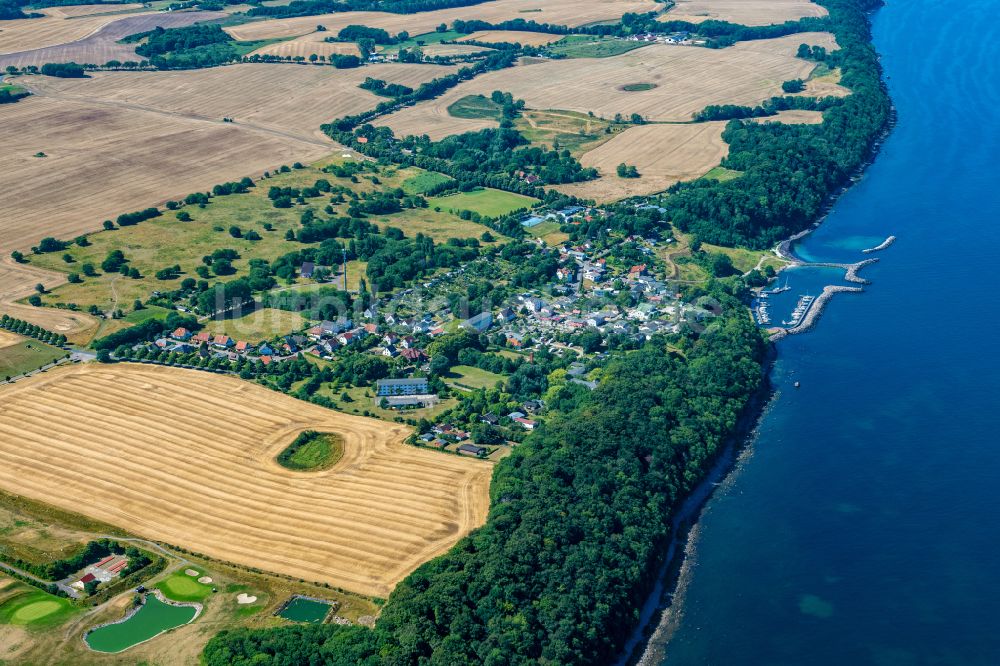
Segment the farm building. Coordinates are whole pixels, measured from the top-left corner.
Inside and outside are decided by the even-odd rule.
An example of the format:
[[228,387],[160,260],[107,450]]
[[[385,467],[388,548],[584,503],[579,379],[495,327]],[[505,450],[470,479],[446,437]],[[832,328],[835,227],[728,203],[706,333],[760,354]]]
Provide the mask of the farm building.
[[484,447],[469,443],[465,443],[456,448],[457,452],[462,455],[473,456],[477,457],[486,455],[487,449]]

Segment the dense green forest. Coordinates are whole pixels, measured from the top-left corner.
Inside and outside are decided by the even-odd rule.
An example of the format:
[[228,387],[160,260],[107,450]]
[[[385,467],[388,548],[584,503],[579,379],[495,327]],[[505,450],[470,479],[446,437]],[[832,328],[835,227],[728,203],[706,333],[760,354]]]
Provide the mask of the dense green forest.
[[752,394],[761,387],[766,345],[755,326],[741,313],[715,321],[700,338],[691,342],[684,358],[655,343],[613,361],[596,391],[579,394],[565,412],[552,418],[497,467],[491,489],[492,505],[487,524],[461,541],[451,552],[422,566],[394,590],[374,631],[333,626],[224,632],[210,642],[205,653],[207,664],[517,664],[521,663],[606,664],[616,653],[635,622],[635,611],[649,592],[669,534],[667,517],[704,473],[727,438],[732,436]]

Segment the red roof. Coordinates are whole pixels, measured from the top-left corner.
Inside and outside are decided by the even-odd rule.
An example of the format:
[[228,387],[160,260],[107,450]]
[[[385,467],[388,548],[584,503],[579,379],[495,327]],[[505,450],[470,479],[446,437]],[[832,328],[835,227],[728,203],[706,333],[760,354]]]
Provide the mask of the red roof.
[[88,573],[80,579],[80,582],[85,583],[85,584],[90,582],[96,580],[96,578],[93,574],[89,573]]
[[265,366],[270,364],[272,361],[272,357],[270,356],[262,356],[261,355],[260,360]]
[[402,357],[408,360],[415,361],[419,360],[425,357],[425,353],[420,350],[411,348],[403,349],[400,353]]
[[235,347],[237,351],[246,351],[248,347],[248,343],[245,341],[241,341],[237,342],[236,347]]

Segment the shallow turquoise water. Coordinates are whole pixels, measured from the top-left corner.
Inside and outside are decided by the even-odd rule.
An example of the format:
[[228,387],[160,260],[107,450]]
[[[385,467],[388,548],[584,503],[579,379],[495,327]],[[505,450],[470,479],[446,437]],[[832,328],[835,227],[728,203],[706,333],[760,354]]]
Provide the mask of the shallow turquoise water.
[[864,295],[836,295],[814,331],[782,341],[773,379],[780,393],[763,420],[750,455],[727,489],[711,500],[701,525],[692,577],[682,597],[680,625],[666,646],[666,664],[953,665],[1000,665],[1000,634],[993,625],[1000,614],[1000,527],[996,518],[1000,503],[1000,311],[996,308],[1000,233],[1000,68],[994,51],[1000,42],[1000,3],[995,0],[893,0],[874,17],[875,36],[899,115],[899,124],[865,179],[840,200],[825,224],[798,247],[804,258],[856,262],[860,251],[895,233],[899,240],[862,274],[874,280]]

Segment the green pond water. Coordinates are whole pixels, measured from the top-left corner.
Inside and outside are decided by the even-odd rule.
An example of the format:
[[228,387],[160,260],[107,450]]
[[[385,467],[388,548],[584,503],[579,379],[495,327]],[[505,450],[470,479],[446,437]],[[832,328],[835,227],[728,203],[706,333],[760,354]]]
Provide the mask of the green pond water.
[[324,620],[331,607],[328,603],[316,601],[300,597],[296,597],[287,604],[287,605],[278,615],[283,618],[298,622],[320,623]]
[[152,595],[148,595],[142,608],[126,621],[102,627],[89,633],[85,639],[90,648],[98,652],[117,653],[171,629],[191,622],[195,618],[196,608],[188,606],[177,606],[164,603]]

